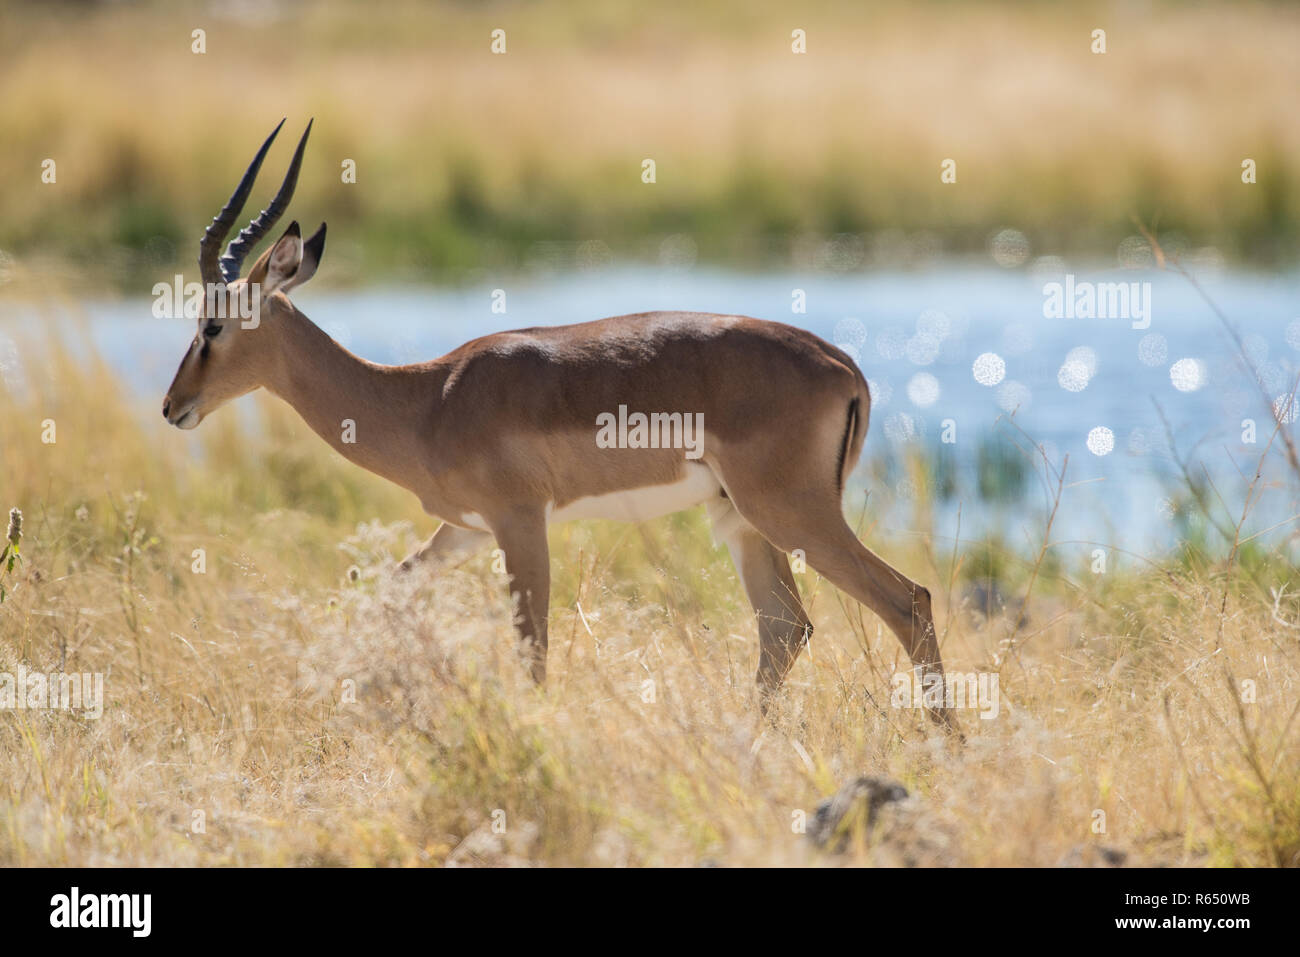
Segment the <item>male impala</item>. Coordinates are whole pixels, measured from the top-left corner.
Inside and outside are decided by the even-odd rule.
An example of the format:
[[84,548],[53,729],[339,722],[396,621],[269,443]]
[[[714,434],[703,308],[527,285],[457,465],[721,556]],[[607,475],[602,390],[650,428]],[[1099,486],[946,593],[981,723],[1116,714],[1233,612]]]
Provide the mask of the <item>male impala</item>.
[[[679,312],[643,313],[572,325],[498,333],[471,341],[437,360],[405,366],[380,366],[353,355],[313,324],[286,295],[314,275],[324,248],[325,226],[304,243],[296,221],[239,279],[243,259],[284,213],[295,187],[310,123],[274,201],[217,256],[279,128],[270,135],[200,243],[199,265],[206,288],[215,289],[162,406],[167,422],[189,430],[226,402],[263,386],[291,405],[315,432],[348,459],[414,492],[442,525],[401,567],[476,549],[494,539],[503,551],[525,652],[537,683],[545,678],[549,589],[548,523],[575,518],[642,520],[705,503],[717,538],[726,543],[756,614],[761,645],[757,678],[764,704],[783,680],[812,630],[786,556],[801,548],[809,565],[881,617],[925,675],[943,675],[928,593],[864,547],[841,516],[841,492],[862,448],[871,403],[866,381],[848,355],[803,329],[745,317]],[[703,432],[688,449],[657,441],[598,442],[599,425],[617,414],[623,436],[629,410],[665,422],[700,423]],[[260,322],[241,323],[231,302],[244,287],[260,287]],[[949,712],[936,708],[930,717],[950,726]]]

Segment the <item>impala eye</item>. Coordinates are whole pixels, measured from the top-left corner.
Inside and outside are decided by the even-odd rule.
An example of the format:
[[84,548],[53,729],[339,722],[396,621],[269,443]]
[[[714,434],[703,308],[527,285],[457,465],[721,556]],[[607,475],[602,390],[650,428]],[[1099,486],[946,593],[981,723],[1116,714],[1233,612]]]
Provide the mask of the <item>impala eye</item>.
[[207,339],[215,338],[222,330],[223,326],[212,323],[208,323],[203,330],[203,334]]

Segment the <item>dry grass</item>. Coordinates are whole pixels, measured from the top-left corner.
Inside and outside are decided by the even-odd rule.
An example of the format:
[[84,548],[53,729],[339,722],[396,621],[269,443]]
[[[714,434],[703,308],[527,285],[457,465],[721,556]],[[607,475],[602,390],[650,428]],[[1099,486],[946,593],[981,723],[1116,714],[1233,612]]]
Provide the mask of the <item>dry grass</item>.
[[[968,744],[959,750],[933,735],[917,713],[889,708],[889,674],[902,665],[895,641],[810,573],[801,581],[820,631],[796,667],[773,726],[759,719],[751,683],[757,656],[753,626],[728,562],[695,514],[645,526],[574,525],[555,530],[550,687],[534,690],[517,662],[503,585],[487,554],[443,574],[400,581],[387,574],[393,559],[431,527],[408,497],[338,459],[274,400],[259,400],[256,429],[228,410],[185,438],[123,397],[108,371],[53,348],[25,365],[30,391],[0,391],[0,503],[26,512],[22,556],[0,610],[0,667],[106,673],[104,717],[24,710],[0,714],[0,864],[44,865],[536,864],[627,865],[898,863],[1048,866],[1106,845],[1128,852],[1130,864],[1287,866],[1300,860],[1300,763],[1297,759],[1298,631],[1274,619],[1270,602],[1216,568],[1112,574],[1073,587],[1061,576],[1039,586],[1031,625],[1001,669],[1002,713],[993,721],[963,715]],[[791,824],[848,779],[865,772],[901,779],[917,799],[839,858],[812,851]],[[981,621],[943,597],[935,589],[950,668],[989,669],[1009,631],[1007,620]],[[928,548],[872,543],[935,585],[953,562]],[[57,419],[57,444],[40,443],[40,422]],[[192,549],[206,549],[207,574],[191,573]],[[1256,682],[1256,700],[1241,704],[1243,680]],[[1105,811],[1106,834],[1092,833],[1095,811]],[[504,811],[505,834],[493,833],[493,812]]]

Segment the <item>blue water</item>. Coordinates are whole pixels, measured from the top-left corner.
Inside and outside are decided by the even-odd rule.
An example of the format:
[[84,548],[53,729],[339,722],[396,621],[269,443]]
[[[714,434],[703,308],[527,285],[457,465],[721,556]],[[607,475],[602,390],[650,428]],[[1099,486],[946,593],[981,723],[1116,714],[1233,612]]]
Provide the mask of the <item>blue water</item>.
[[[910,534],[908,500],[915,490],[901,463],[911,442],[949,452],[963,477],[957,497],[943,504],[933,533],[941,539],[955,536],[959,505],[963,540],[991,530],[1036,541],[1041,529],[1044,484],[1034,480],[1021,503],[986,502],[975,493],[971,470],[980,444],[993,432],[1043,446],[1054,465],[1069,459],[1056,537],[1152,554],[1174,544],[1184,526],[1171,511],[1176,472],[1157,406],[1164,412],[1179,452],[1211,477],[1234,512],[1275,424],[1263,394],[1283,397],[1300,372],[1300,274],[1277,276],[1223,271],[1200,277],[1204,290],[1240,329],[1256,372],[1248,371],[1218,319],[1184,277],[1168,272],[1075,270],[1078,281],[1150,283],[1149,328],[1135,330],[1133,319],[1045,319],[1043,284],[1062,277],[1038,272],[949,267],[917,272],[845,275],[761,274],[645,267],[510,278],[465,288],[370,288],[352,292],[308,287],[294,293],[299,307],[352,351],[379,362],[405,362],[436,357],[474,336],[510,328],[577,322],[628,312],[681,309],[745,314],[797,324],[845,347],[858,360],[873,389],[873,409],[864,458],[882,461],[884,470],[858,469],[858,485],[870,487],[878,522],[899,534]],[[19,377],[14,356],[23,328],[38,322],[69,323],[137,388],[152,415],[194,330],[190,321],[153,319],[149,299],[36,306],[0,302],[0,372]],[[1272,454],[1266,464],[1267,488],[1248,534],[1300,511],[1281,457]],[[493,289],[504,289],[506,312],[493,312]],[[1244,420],[1255,422],[1256,443],[1243,442]],[[796,289],[804,291],[806,312],[791,311]],[[1020,433],[999,420],[1013,410]]]

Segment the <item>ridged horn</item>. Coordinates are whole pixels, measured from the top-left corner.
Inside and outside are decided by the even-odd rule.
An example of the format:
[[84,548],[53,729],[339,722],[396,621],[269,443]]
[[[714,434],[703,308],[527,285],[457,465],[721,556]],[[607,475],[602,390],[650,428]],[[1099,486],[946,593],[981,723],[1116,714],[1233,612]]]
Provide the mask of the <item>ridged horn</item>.
[[[309,122],[301,138],[283,182],[271,203],[230,242],[220,260],[220,269],[225,281],[232,282],[239,277],[243,262],[247,255],[276,223],[284,213],[292,199],[313,120]],[[254,174],[266,149],[265,145],[249,172]]]
[[244,206],[265,156],[285,121],[283,118],[263,144],[228,201],[205,231],[200,243],[199,265],[201,277],[205,284],[220,284],[228,280],[223,274],[219,256],[221,246]]

